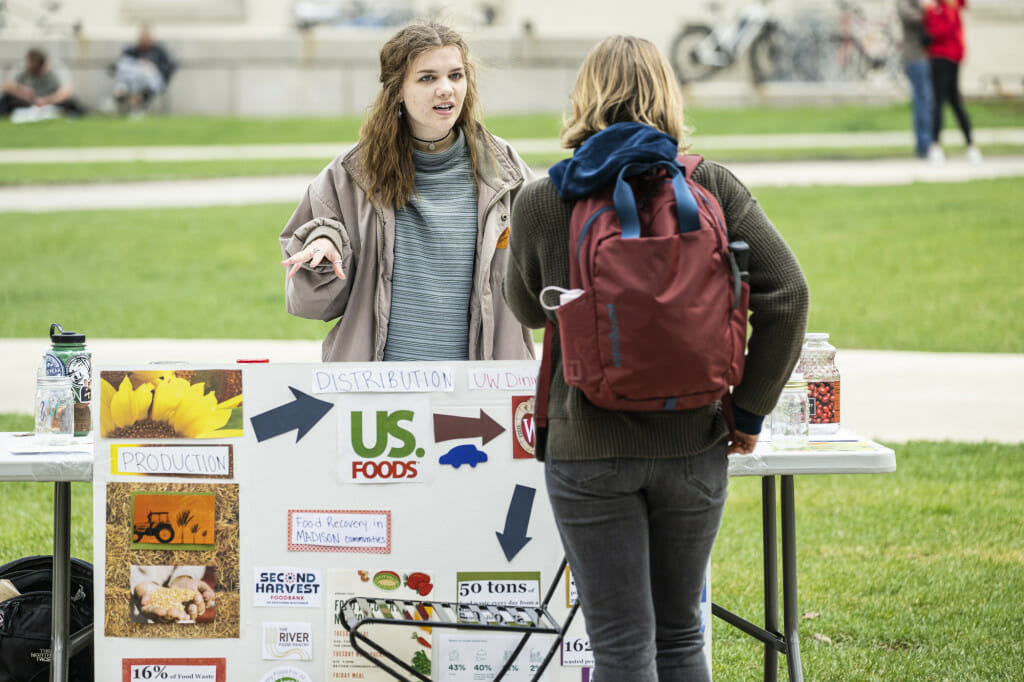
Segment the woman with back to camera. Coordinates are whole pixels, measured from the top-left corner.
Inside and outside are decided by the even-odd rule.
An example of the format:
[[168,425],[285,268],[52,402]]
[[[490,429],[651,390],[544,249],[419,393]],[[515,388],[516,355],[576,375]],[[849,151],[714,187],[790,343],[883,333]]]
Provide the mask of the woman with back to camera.
[[466,44],[456,31],[436,23],[415,23],[400,30],[383,47],[379,56],[381,89],[361,131],[359,144],[330,163],[313,181],[279,238],[287,268],[286,305],[292,315],[327,321],[338,319],[323,343],[322,361],[516,360],[534,357],[532,336],[503,304],[500,289],[507,253],[511,202],[532,173],[509,145],[489,132],[476,120],[477,90]]
[[[732,394],[736,432],[731,442],[720,402],[696,409],[664,412],[607,411],[597,407],[563,379],[560,345],[555,335],[546,433],[537,433],[536,453],[544,462],[547,489],[566,554],[576,582],[600,682],[709,681],[701,631],[700,598],[707,566],[727,496],[728,453],[752,453],[765,415],[770,412],[799,357],[809,308],[806,282],[794,254],[743,184],[721,165],[702,160],[691,176],[722,204],[729,240],[745,240],[750,246],[750,333],[744,375]],[[624,155],[644,147],[670,163],[685,146],[682,98],[667,60],[650,41],[630,36],[610,36],[586,56],[571,94],[572,112],[561,133],[562,145],[574,150],[573,156],[524,188],[517,198],[504,294],[513,312],[533,329],[556,317],[541,306],[539,295],[546,286],[570,288],[568,234],[573,201],[601,189],[593,179],[622,165]],[[623,129],[631,129],[630,145],[618,147],[611,143]]]

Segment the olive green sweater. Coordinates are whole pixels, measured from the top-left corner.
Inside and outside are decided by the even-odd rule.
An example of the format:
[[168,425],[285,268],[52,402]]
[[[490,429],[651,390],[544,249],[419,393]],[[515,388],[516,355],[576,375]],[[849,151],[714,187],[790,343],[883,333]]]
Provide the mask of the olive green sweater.
[[[768,415],[799,357],[806,326],[809,300],[807,285],[796,257],[746,187],[726,167],[705,160],[696,169],[692,178],[717,197],[725,216],[730,240],[745,240],[750,246],[750,332],[743,380],[733,391],[733,404],[754,415]],[[546,454],[555,459],[596,459],[616,457],[654,458],[697,454],[711,447],[728,434],[720,403],[692,410],[665,412],[627,412],[603,410],[590,403],[581,391],[564,383],[559,342],[555,335],[547,433],[538,433],[537,458],[543,460]],[[531,328],[543,327],[548,316],[556,318],[540,306],[538,294],[547,285],[569,288],[568,229],[572,205],[561,200],[551,182],[546,176],[525,186],[513,205],[509,260],[504,287],[505,300],[518,319]]]

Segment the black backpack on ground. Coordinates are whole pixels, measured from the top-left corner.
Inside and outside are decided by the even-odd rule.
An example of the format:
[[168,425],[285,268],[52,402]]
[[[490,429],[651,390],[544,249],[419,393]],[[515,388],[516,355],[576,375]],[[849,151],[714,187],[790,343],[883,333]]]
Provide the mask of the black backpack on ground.
[[[0,579],[9,579],[21,594],[0,602],[0,682],[45,682],[50,676],[52,560],[51,556],[32,556],[13,561],[0,567]],[[91,563],[72,557],[70,579],[69,631],[72,637],[67,648],[70,654],[68,678],[69,682],[94,682],[92,641],[93,607],[93,572]]]

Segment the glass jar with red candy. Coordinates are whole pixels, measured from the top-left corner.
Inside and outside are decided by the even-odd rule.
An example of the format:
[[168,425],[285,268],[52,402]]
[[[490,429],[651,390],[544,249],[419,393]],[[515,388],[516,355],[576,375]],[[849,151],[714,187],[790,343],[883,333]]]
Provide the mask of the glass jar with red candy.
[[809,431],[810,435],[824,435],[836,433],[840,427],[840,376],[835,360],[837,349],[828,342],[829,333],[807,333],[797,369],[808,383]]

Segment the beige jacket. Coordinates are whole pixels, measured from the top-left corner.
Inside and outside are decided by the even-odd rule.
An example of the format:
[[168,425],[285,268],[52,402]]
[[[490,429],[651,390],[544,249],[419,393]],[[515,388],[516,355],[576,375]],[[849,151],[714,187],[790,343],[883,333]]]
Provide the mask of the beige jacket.
[[[359,164],[359,145],[336,158],[313,180],[279,238],[285,258],[295,254],[319,236],[332,239],[342,255],[347,280],[338,279],[329,264],[311,268],[305,264],[286,284],[286,307],[291,314],[310,319],[338,320],[323,342],[322,361],[382,361],[387,336],[391,304],[391,283],[394,255],[395,221],[394,208],[370,205],[361,183]],[[506,142],[479,127],[477,136],[479,167],[477,256],[470,305],[469,360],[515,360],[535,358],[531,332],[517,321],[505,304],[501,292],[508,254],[508,233],[512,201],[525,182],[534,179],[531,171]]]

